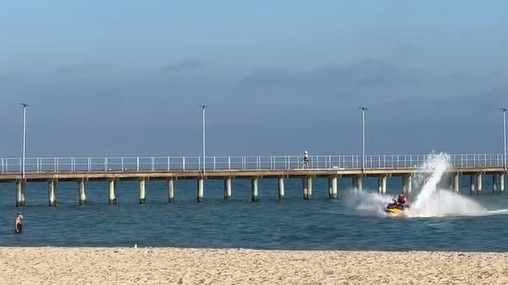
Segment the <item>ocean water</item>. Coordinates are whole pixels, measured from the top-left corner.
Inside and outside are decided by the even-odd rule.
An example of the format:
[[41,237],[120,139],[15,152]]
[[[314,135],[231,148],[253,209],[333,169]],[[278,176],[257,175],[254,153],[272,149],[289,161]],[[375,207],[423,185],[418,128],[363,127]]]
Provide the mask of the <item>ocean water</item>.
[[[119,181],[117,188],[118,205],[108,205],[108,186],[106,182],[91,182],[87,184],[87,205],[78,206],[77,182],[58,182],[57,187],[57,207],[47,207],[47,183],[28,183],[25,195],[26,207],[15,208],[14,184],[6,183],[0,184],[0,246],[99,246],[182,247],[282,249],[363,250],[423,250],[508,251],[508,195],[504,192],[492,192],[491,177],[484,177],[483,191],[478,194],[469,194],[469,176],[462,176],[459,194],[437,186],[439,181],[449,167],[446,154],[430,155],[426,163],[421,166],[423,172],[431,173],[413,178],[413,190],[409,196],[411,209],[404,216],[391,216],[384,213],[383,208],[402,187],[400,177],[388,178],[388,194],[377,194],[377,178],[365,178],[363,191],[352,190],[352,180],[345,178],[339,180],[339,200],[328,200],[327,179],[314,179],[312,200],[302,200],[301,179],[286,179],[285,184],[286,199],[279,201],[277,195],[277,181],[273,179],[261,179],[259,185],[259,202],[251,202],[250,181],[241,179],[233,180],[233,200],[223,201],[223,180],[209,180],[205,182],[205,198],[203,203],[196,203],[196,181],[179,180],[175,182],[175,203],[167,203],[167,184],[163,181],[147,181],[147,204],[138,205],[138,184],[134,181]],[[13,234],[13,221],[18,210],[25,216],[23,234]]]

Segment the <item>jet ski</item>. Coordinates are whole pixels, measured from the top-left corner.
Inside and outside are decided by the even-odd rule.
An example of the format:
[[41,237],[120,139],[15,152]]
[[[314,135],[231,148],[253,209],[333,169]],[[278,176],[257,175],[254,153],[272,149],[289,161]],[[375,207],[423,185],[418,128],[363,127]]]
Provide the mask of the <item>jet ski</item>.
[[395,203],[390,203],[392,204],[388,204],[385,208],[385,212],[391,214],[399,214],[406,210],[408,208],[403,205]]

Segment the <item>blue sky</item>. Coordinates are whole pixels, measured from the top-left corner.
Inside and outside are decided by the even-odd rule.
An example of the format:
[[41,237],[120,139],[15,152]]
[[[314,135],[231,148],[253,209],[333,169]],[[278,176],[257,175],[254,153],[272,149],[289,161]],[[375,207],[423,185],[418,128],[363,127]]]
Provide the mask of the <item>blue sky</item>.
[[207,114],[207,151],[210,155],[275,154],[300,154],[305,148],[313,154],[359,154],[361,150],[361,113],[357,106],[368,106],[366,118],[367,154],[427,153],[436,150],[458,153],[493,153],[502,151],[502,117],[499,107],[507,106],[508,21],[505,14],[508,9],[507,1],[305,1],[254,1],[249,4],[232,1],[4,1],[0,4],[0,110],[0,157],[20,156],[22,112],[19,102],[29,102],[27,130],[27,156],[200,155],[200,104],[210,105]]

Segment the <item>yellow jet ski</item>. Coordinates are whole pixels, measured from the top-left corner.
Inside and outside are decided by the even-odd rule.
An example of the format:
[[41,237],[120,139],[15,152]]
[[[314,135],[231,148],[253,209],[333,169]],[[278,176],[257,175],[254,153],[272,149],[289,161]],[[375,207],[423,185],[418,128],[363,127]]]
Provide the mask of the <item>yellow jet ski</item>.
[[396,203],[392,203],[392,204],[387,205],[385,209],[385,212],[391,214],[399,214],[403,212],[407,207],[408,206],[401,205]]

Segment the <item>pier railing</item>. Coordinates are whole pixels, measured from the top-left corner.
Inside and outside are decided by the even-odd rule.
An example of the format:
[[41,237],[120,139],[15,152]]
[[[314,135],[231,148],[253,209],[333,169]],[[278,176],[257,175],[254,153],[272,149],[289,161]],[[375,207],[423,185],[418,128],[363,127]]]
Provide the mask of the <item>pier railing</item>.
[[[84,172],[107,171],[167,171],[198,170],[202,169],[203,163],[201,157],[191,156],[189,157],[47,157],[25,158],[25,172]],[[309,168],[314,169],[357,169],[362,168],[362,155],[316,155],[311,157],[308,163],[304,165],[302,156],[207,156],[204,165],[206,170],[256,170]],[[366,169],[416,168],[424,163],[428,155],[422,154],[410,154],[406,155],[366,155],[364,165]],[[456,168],[477,167],[503,167],[503,154],[450,154],[450,163]],[[22,166],[22,158],[0,158],[0,169],[2,173],[9,172],[21,172]]]

